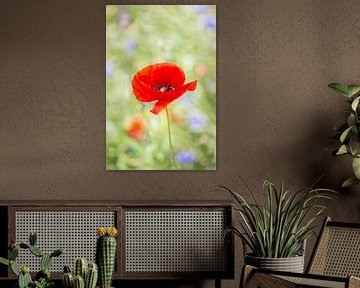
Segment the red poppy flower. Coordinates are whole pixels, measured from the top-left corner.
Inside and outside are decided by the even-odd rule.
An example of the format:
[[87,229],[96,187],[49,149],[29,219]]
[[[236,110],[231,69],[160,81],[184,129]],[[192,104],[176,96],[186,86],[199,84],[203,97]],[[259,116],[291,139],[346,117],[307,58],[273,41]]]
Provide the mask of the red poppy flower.
[[140,140],[144,137],[145,133],[145,122],[144,118],[140,115],[135,115],[128,119],[125,126],[127,126],[125,128],[128,135],[129,136],[134,139],[139,141]]
[[164,109],[171,103],[183,95],[187,91],[195,91],[197,84],[197,80],[185,84],[185,75],[182,69],[177,65],[170,63],[157,63],[146,67],[137,72],[133,77],[132,82],[133,92],[138,101],[145,102],[151,102],[156,101],[151,111],[152,113],[157,114]]

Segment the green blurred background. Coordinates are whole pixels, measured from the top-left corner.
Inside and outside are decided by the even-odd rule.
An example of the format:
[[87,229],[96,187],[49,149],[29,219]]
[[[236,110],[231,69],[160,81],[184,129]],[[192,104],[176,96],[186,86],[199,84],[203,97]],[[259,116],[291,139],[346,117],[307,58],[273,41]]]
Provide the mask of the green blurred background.
[[150,113],[153,103],[142,103],[137,101],[132,92],[131,79],[136,72],[147,65],[163,62],[170,62],[182,67],[186,76],[186,83],[196,79],[199,83],[195,92],[188,92],[168,106],[170,117],[175,158],[179,170],[216,170],[216,7],[212,5],[108,5],[106,9],[106,170],[173,170],[167,132],[166,112],[162,111],[158,116]]

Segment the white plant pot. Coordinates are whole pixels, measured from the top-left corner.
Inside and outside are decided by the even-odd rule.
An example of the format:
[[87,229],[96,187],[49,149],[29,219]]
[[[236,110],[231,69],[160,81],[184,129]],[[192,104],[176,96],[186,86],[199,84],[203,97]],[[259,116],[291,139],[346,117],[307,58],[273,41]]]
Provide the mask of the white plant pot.
[[304,256],[298,256],[286,258],[269,258],[257,257],[249,255],[245,255],[245,263],[252,266],[259,268],[272,270],[277,271],[295,272],[299,273],[303,273],[304,271]]

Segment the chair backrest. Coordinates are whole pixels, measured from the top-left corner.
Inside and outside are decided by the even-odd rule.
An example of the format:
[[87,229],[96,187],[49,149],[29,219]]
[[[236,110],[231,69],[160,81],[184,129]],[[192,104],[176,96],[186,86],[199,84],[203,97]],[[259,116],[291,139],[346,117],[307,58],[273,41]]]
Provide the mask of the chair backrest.
[[307,273],[322,275],[337,276],[353,276],[360,277],[360,224],[351,223],[335,222],[328,218],[326,218],[321,230],[320,235],[316,244],[308,266]]

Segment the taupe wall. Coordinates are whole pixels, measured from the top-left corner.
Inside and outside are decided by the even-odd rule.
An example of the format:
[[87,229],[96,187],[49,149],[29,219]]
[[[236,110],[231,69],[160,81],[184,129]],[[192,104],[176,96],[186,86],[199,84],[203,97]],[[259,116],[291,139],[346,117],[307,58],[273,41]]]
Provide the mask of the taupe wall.
[[[218,93],[218,168],[216,172],[105,172],[105,4],[176,3],[181,1],[118,1],[0,0],[0,200],[29,199],[91,199],[188,200],[229,199],[227,195],[210,190],[211,185],[219,183],[236,187],[240,185],[235,175],[242,175],[261,198],[265,199],[261,188],[264,178],[279,183],[282,178],[291,190],[308,184],[325,172],[321,185],[341,191],[327,214],[339,220],[360,222],[360,187],[344,191],[337,188],[351,172],[349,159],[332,157],[325,148],[331,144],[332,126],[341,119],[346,105],[341,97],[330,91],[326,86],[330,82],[360,82],[360,22],[356,20],[360,14],[359,0],[348,1],[310,0],[303,1],[259,0],[254,1],[236,0],[210,1],[218,6]],[[237,287],[238,275],[236,281],[226,281],[225,287]],[[183,4],[210,3],[205,1],[183,0]],[[236,269],[240,269],[241,261],[238,259]]]

